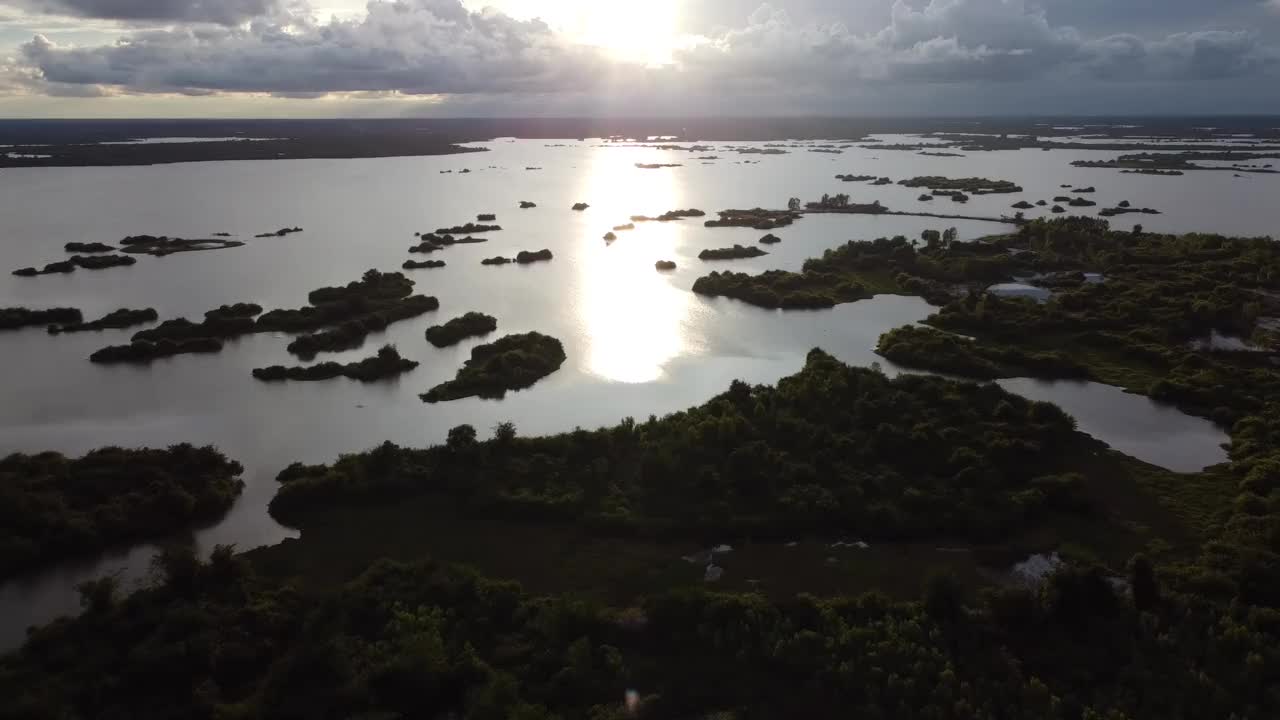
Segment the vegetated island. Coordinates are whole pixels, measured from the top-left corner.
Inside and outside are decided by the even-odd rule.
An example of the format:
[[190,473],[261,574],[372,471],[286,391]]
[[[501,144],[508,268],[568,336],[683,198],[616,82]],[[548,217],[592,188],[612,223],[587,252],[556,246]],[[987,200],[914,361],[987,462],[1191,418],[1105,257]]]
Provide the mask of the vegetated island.
[[219,352],[224,340],[259,332],[312,333],[298,336],[287,346],[291,353],[306,356],[322,351],[344,350],[359,347],[370,333],[385,329],[389,324],[439,309],[437,298],[412,294],[414,282],[399,272],[387,273],[369,270],[359,280],[342,287],[324,287],[311,292],[308,297],[311,306],[295,309],[278,309],[263,313],[262,307],[256,304],[240,303],[208,311],[203,322],[195,323],[183,318],[165,321],[157,327],[135,333],[131,345],[107,347],[90,358],[98,362],[148,362],[153,358],[195,352]]
[[627,223],[615,226],[612,229],[613,232],[618,232],[634,230],[636,226],[632,221]]
[[417,367],[419,362],[402,358],[394,345],[384,345],[374,356],[350,363],[324,362],[312,365],[287,367],[279,365],[253,369],[252,373],[254,378],[264,381],[318,381],[341,377],[345,377],[364,382],[372,382],[400,375]]
[[731,209],[717,212],[718,219],[704,221],[704,227],[747,227],[758,230],[772,230],[791,225],[796,220],[803,216],[799,211],[799,200],[795,201],[795,208],[784,211],[757,208],[746,210]]
[[69,242],[64,245],[64,251],[71,253],[102,253],[113,252],[117,249],[113,246],[99,242],[86,243],[78,242]]
[[12,330],[30,326],[68,325],[80,323],[84,320],[82,311],[76,308],[55,308],[36,310],[23,307],[2,307],[0,311],[0,330]]
[[165,236],[138,235],[124,238],[120,241],[123,253],[144,254],[160,257],[182,252],[196,252],[239,247],[244,246],[244,242],[220,238],[198,239],[173,238]]
[[580,202],[574,204],[571,209],[574,211],[586,211],[590,206],[586,203]]
[[907,326],[890,331],[880,337],[876,352],[896,364],[983,380],[1024,376],[1051,377],[1070,379],[1091,379],[1091,374],[1087,368],[1058,351],[1046,350],[1029,352],[1013,346],[987,347],[983,343],[928,327]]
[[445,267],[447,262],[440,260],[427,260],[423,261],[407,260],[402,264],[402,269],[408,270],[421,269],[431,269]]
[[736,244],[732,247],[727,248],[704,249],[699,253],[698,258],[705,261],[712,261],[742,259],[758,257],[769,254],[757,246],[744,246]]
[[1228,162],[1274,159],[1280,160],[1280,154],[1254,153],[1231,151],[1210,152],[1150,153],[1138,153],[1122,155],[1114,159],[1102,161],[1089,161],[1081,160],[1072,162],[1073,166],[1087,168],[1116,169],[1136,171],[1142,174],[1163,175],[1180,174],[1190,171],[1227,171],[1266,174],[1274,174],[1280,171],[1266,167],[1261,168],[1235,165],[1230,167],[1199,164],[1205,161]]
[[50,263],[39,270],[33,267],[21,268],[12,272],[13,275],[21,277],[32,277],[40,275],[57,274],[65,274],[73,272],[77,269],[100,270],[115,267],[131,266],[137,262],[136,258],[120,255],[100,255],[84,256],[76,255],[67,260]]
[[519,209],[529,209],[537,207],[536,203],[529,201],[519,201]]
[[486,335],[497,330],[497,320],[492,316],[477,312],[469,312],[459,317],[454,318],[441,325],[430,326],[425,332],[426,340],[436,347],[445,347],[456,344],[467,338]]
[[828,308],[838,304],[870,298],[872,294],[858,281],[812,273],[801,273],[773,270],[755,276],[739,273],[714,271],[697,279],[692,288],[693,293],[708,296],[721,296],[737,299],[759,307],[789,309],[811,309]]
[[494,224],[493,225],[468,222],[463,225],[446,228],[441,228],[436,230],[434,234],[444,236],[470,234],[473,233],[483,233],[503,230],[501,226]]
[[255,235],[254,238],[284,237],[291,234],[304,232],[301,227],[286,227],[273,232],[267,232]]
[[653,163],[649,164],[639,163],[635,163],[635,167],[638,169],[656,169],[669,168],[682,167],[682,164],[676,163]]
[[656,271],[671,271],[676,269],[677,265],[674,261],[666,260],[659,260],[655,262]]
[[844,182],[864,182],[876,180],[878,176],[872,175],[837,174],[835,178]]
[[420,397],[425,401],[432,403],[476,396],[486,399],[502,399],[508,391],[525,389],[558,369],[566,359],[562,344],[555,338],[535,332],[506,336],[492,343],[480,345],[472,349],[471,357],[458,372],[455,379],[436,386]]
[[630,217],[631,223],[639,223],[652,221],[661,222],[670,222],[692,217],[703,217],[707,214],[699,209],[691,208],[689,209],[679,209],[668,211],[656,217],[651,217],[643,215],[634,215]]
[[950,178],[938,176],[920,176],[909,179],[902,180],[897,184],[910,188],[928,188],[937,195],[937,191],[959,191],[973,195],[1002,194],[1024,192],[1022,187],[1010,181],[1002,180],[992,180],[974,177],[968,178]]
[[64,560],[89,555],[128,542],[161,537],[215,519],[227,511],[243,488],[242,466],[211,447],[198,448],[184,443],[164,449],[126,449],[111,447],[95,450],[79,458],[69,458],[55,452],[10,455],[0,461],[0,515],[9,519],[0,530],[0,579]]
[[777,244],[781,242],[781,238],[771,233],[769,233],[759,239],[758,243],[769,245],[773,244]]
[[50,324],[47,329],[48,334],[56,334],[103,330],[108,329],[120,329],[158,321],[158,314],[156,310],[151,308],[137,310],[131,309],[121,309],[108,313],[101,318],[87,322],[76,322],[57,324]]

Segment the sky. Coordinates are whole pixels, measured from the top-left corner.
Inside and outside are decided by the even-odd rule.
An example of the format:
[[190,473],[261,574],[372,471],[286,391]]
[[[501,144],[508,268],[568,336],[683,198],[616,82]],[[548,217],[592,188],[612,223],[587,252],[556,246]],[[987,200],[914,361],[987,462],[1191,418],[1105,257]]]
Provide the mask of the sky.
[[797,115],[882,116],[1216,114],[1280,114],[1280,0],[632,0],[0,0],[0,117],[373,117]]

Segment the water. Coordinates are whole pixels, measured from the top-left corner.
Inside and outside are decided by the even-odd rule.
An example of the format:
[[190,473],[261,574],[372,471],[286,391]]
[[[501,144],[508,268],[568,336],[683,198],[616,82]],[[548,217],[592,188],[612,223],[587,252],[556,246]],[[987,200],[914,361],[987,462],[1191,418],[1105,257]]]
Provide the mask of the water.
[[[417,232],[472,221],[478,213],[496,213],[503,228],[483,244],[454,246],[430,256],[448,262],[444,269],[408,271],[420,292],[440,297],[441,311],[394,325],[356,351],[322,356],[339,361],[365,357],[386,341],[423,365],[393,381],[368,385],[342,379],[320,383],[262,384],[250,378],[252,367],[295,363],[284,336],[256,335],[232,342],[218,355],[177,357],[143,367],[91,365],[86,356],[99,347],[126,341],[132,330],[50,336],[40,328],[0,334],[7,370],[0,382],[0,453],[52,449],[76,455],[102,445],[157,446],[186,441],[216,445],[245,465],[246,492],[223,522],[195,533],[201,548],[231,542],[244,550],[292,535],[265,514],[277,472],[292,461],[321,462],[389,440],[408,445],[435,443],[460,422],[486,429],[509,419],[525,434],[549,433],[686,409],[724,390],[733,378],[768,384],[801,368],[806,351],[818,345],[849,363],[869,365],[880,333],[925,318],[932,310],[920,299],[886,296],[825,311],[784,313],[691,294],[692,282],[710,270],[799,269],[804,260],[843,242],[956,226],[962,240],[1007,230],[1006,224],[907,217],[813,215],[775,233],[784,240],[759,259],[711,263],[695,259],[700,249],[755,243],[762,231],[703,227],[700,221],[642,224],[607,245],[601,235],[636,214],[655,215],[678,208],[782,207],[791,195],[811,200],[826,192],[850,192],[859,203],[878,199],[892,208],[996,217],[1019,199],[1055,195],[1058,183],[1098,186],[1098,196],[1166,210],[1163,216],[1143,216],[1148,228],[1263,234],[1276,224],[1269,198],[1280,188],[1269,176],[1243,186],[1222,177],[1156,178],[1069,167],[1070,160],[1107,154],[1002,152],[947,159],[853,147],[840,154],[739,155],[719,147],[706,153],[598,146],[598,142],[497,141],[488,153],[436,157],[207,163],[111,168],[7,169],[0,171],[0,271],[64,259],[63,242],[113,241],[140,232],[197,238],[226,231],[247,242],[243,248],[142,258],[132,267],[25,279],[0,272],[0,306],[79,306],[89,320],[120,307],[156,307],[162,318],[191,317],[224,303],[252,300],[268,308],[302,306],[310,289],[353,281],[367,268],[399,269]],[[500,334],[537,330],[562,339],[569,359],[559,372],[503,401],[466,400],[427,406],[417,394],[453,376],[476,341],[436,350],[422,338],[425,327],[475,309],[498,317]],[[1144,459],[1191,470],[1220,461],[1223,436],[1209,425],[1120,392],[1081,394],[1074,384],[1023,387],[1027,394],[1061,403],[1092,433],[1119,448],[1150,448]],[[76,609],[75,583],[123,567],[127,582],[143,576],[151,550],[143,548],[38,574],[0,586],[0,647],[13,646],[26,626]],[[917,189],[836,182],[836,173],[970,176],[1015,180],[1028,189],[1026,196],[975,196],[967,206],[916,203]],[[531,266],[481,267],[480,258],[543,248],[554,251],[554,261]],[[1153,436],[1192,427],[1206,442],[1153,447]],[[254,240],[255,234],[298,224],[305,233]],[[677,261],[677,271],[658,274],[652,264],[661,258]],[[636,163],[683,163],[682,167],[642,171]],[[723,158],[709,165],[695,159],[705,153]],[[583,213],[568,209],[579,200],[592,206]],[[520,200],[535,201],[536,209],[516,210]]]

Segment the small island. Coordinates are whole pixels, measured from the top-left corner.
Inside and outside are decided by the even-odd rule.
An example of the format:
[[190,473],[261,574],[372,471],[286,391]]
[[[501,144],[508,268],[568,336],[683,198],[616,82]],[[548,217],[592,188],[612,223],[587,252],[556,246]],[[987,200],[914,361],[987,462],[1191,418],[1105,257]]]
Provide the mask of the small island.
[[605,234],[602,238],[607,242],[611,242],[616,240],[617,236],[614,232],[610,231]]
[[13,271],[13,275],[21,277],[31,277],[50,274],[65,274],[73,272],[77,269],[100,270],[115,267],[123,267],[132,266],[137,262],[136,258],[120,255],[81,256],[77,255],[67,260],[46,264],[43,269],[38,270],[32,267],[23,268]]
[[677,266],[674,261],[666,260],[660,260],[655,263],[655,268],[659,271],[670,271],[675,270]]
[[158,320],[158,313],[153,307],[139,310],[122,309],[111,312],[96,320],[87,322],[78,322],[62,324],[50,324],[47,329],[48,334],[55,334],[127,328],[132,326],[154,322]]
[[758,242],[761,244],[765,244],[767,245],[781,243],[781,238],[771,233],[760,238]]
[[120,242],[123,252],[135,254],[145,254],[160,257],[182,252],[196,252],[239,247],[244,246],[243,242],[219,238],[209,239],[194,239],[172,238],[165,236],[140,235],[123,238]]
[[47,326],[53,324],[76,324],[83,321],[83,316],[81,310],[74,308],[53,308],[41,310],[33,310],[21,307],[0,308],[0,330],[9,330],[32,326]]
[[481,260],[481,265],[503,265],[512,263],[513,261],[509,258],[501,256],[494,256],[496,257],[486,258]]
[[487,213],[477,214],[477,221],[482,222],[492,222],[496,221],[496,214]]
[[359,348],[369,334],[385,330],[391,323],[434,311],[439,308],[439,300],[434,296],[413,295],[383,309],[365,314],[340,323],[328,329],[297,337],[285,347],[290,353],[308,358],[320,352],[334,352]]
[[497,328],[497,320],[492,316],[477,312],[468,312],[462,316],[450,320],[442,325],[436,325],[429,328],[425,331],[426,340],[436,347],[445,347],[456,344],[467,338],[481,336],[494,332]]
[[223,345],[222,339],[208,337],[202,337],[186,340],[162,340],[155,342],[136,340],[126,345],[109,346],[98,350],[91,354],[89,358],[91,362],[99,364],[115,364],[119,363],[146,364],[158,359],[184,354],[213,353],[221,352]]
[[1001,194],[1023,192],[1023,188],[1015,183],[1004,180],[993,180],[975,177],[967,178],[950,178],[938,176],[921,176],[901,181],[897,184],[910,188],[928,188],[934,191],[942,190],[959,191],[974,195]]
[[1059,205],[1054,205],[1051,209],[1051,213],[1057,214],[1066,213],[1065,209]]
[[691,217],[702,217],[706,215],[704,211],[693,208],[688,209],[680,209],[668,211],[656,217],[651,217],[643,215],[634,215],[629,219],[634,223],[654,221],[661,222],[669,222]]
[[54,452],[10,455],[0,460],[0,485],[6,490],[0,497],[0,515],[23,520],[4,524],[0,531],[0,579],[71,558],[85,556],[130,542],[158,538],[214,520],[226,512],[243,489],[243,467],[213,448],[180,444],[164,449],[124,449],[112,446],[96,450],[76,459]]
[[528,264],[536,262],[543,262],[553,260],[553,253],[548,249],[543,249],[538,251],[520,251],[515,258],[515,262],[519,264]]
[[445,261],[437,260],[428,260],[422,261],[406,260],[402,265],[402,269],[408,270],[421,269],[433,269],[447,266]]
[[[258,234],[253,237],[257,238],[282,237],[292,234],[304,232],[301,227],[286,227],[273,232],[267,232]],[[220,233],[215,235],[226,237],[225,234]]]
[[817,309],[833,307],[838,304],[856,301],[872,297],[872,293],[861,283],[822,273],[801,273],[773,270],[754,276],[743,273],[715,272],[697,279],[692,288],[694,293],[707,296],[721,296],[735,299],[764,308],[797,309]]
[[519,201],[519,209],[528,209],[537,207],[536,203],[529,201]]
[[1024,200],[1014,204],[1010,206],[1015,209],[1024,210],[1033,209],[1035,206],[1028,202]]
[[264,368],[256,368],[251,372],[254,378],[264,381],[318,381],[341,377],[345,377],[364,382],[371,382],[399,375],[412,370],[418,366],[418,362],[403,358],[393,345],[384,345],[376,355],[356,362],[344,364],[333,362],[324,362],[313,365],[288,367],[277,365]]
[[769,254],[754,245],[749,247],[736,244],[730,248],[705,249],[699,253],[698,258],[705,261],[712,261],[742,259],[758,257]]
[[580,202],[574,204],[571,209],[574,211],[586,211],[590,206],[586,203]]
[[844,182],[865,182],[877,179],[877,176],[872,175],[837,174],[835,178]]
[[629,222],[624,224],[618,225],[613,227],[611,231],[618,232],[634,230],[636,226],[633,222]]
[[439,228],[434,232],[438,235],[457,235],[498,231],[502,230],[502,226],[468,222],[463,225],[446,228]]
[[635,163],[635,167],[639,169],[656,169],[669,168],[682,167],[682,165],[677,163],[653,163],[651,164]]
[[795,220],[800,218],[798,199],[794,204],[796,209],[783,211],[756,208],[748,210],[731,209],[718,212],[718,219],[704,221],[704,227],[747,227],[758,230],[772,230],[791,225]]
[[424,401],[431,403],[454,400],[473,396],[488,399],[501,399],[508,392],[527,388],[559,369],[566,359],[562,344],[558,339],[535,332],[506,336],[490,344],[480,345],[472,349],[471,357],[459,371],[455,379],[437,386],[420,396]]
[[934,198],[932,194],[921,194],[917,199],[918,201],[923,202],[931,202]]
[[77,242],[69,242],[64,245],[64,251],[72,253],[99,253],[114,252],[116,247],[99,242],[85,243]]
[[1097,202],[1082,198],[1072,198],[1068,204],[1072,207],[1089,207],[1096,206]]

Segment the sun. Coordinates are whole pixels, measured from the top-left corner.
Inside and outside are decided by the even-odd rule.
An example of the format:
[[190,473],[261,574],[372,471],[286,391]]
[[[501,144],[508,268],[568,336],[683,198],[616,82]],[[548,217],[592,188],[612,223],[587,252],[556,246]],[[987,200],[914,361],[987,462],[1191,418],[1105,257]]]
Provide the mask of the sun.
[[672,62],[672,55],[677,45],[678,0],[647,0],[643,2],[594,2],[584,12],[580,38],[585,43],[601,47],[619,60],[650,65],[664,65]]

